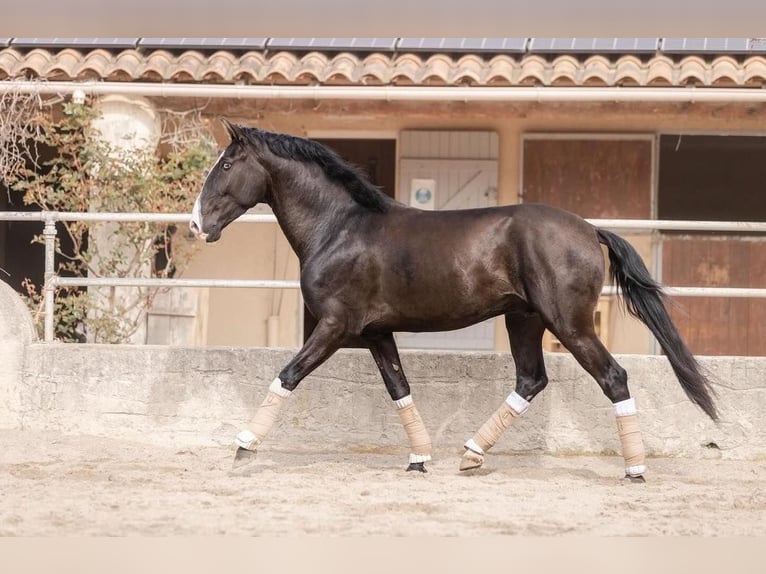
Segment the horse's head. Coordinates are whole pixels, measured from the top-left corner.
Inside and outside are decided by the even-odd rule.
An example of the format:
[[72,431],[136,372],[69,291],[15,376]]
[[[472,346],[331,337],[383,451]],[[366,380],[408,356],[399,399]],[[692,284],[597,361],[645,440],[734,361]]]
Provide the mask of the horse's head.
[[243,133],[240,127],[222,119],[231,141],[211,169],[205,181],[201,192],[195,202],[191,217],[190,228],[198,237],[209,242],[217,241],[225,227],[249,209],[265,199],[271,184],[271,178],[267,170],[259,161],[255,147]]

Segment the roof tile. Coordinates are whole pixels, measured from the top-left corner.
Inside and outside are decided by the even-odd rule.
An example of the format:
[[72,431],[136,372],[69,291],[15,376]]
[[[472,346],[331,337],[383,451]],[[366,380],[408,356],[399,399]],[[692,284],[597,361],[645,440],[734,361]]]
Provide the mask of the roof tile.
[[564,55],[549,57],[539,54],[513,55],[467,54],[457,58],[447,54],[426,55],[406,52],[397,55],[377,52],[360,55],[347,52],[310,52],[301,54],[288,51],[277,51],[265,54],[259,51],[231,52],[223,50],[208,53],[192,50],[175,53],[161,49],[151,51],[128,49],[115,52],[99,48],[91,50],[71,48],[55,51],[42,48],[19,50],[11,47],[0,49],[0,79],[29,75],[69,80],[117,78],[134,81],[181,81],[231,83],[325,83],[354,85],[399,83],[415,85],[529,85],[680,86],[691,84],[707,86],[722,85],[746,87],[766,83],[766,56],[756,55],[740,58],[721,56],[712,59],[693,55],[671,57],[662,53],[643,59],[633,55],[614,57],[607,55]]

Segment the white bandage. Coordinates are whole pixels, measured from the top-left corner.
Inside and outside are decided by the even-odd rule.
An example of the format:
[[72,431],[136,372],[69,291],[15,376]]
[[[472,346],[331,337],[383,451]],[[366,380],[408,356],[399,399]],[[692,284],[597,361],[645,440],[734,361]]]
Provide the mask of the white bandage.
[[292,391],[283,388],[281,380],[277,376],[272,382],[269,387],[269,390],[274,393],[281,397],[286,398],[291,395]]
[[470,450],[478,454],[483,455],[485,454],[484,450],[475,442],[473,438],[470,438],[464,445],[465,448]]
[[431,460],[431,455],[425,455],[410,453],[409,458],[409,464],[427,462]]
[[249,450],[255,450],[255,449],[261,441],[256,437],[254,433],[248,429],[246,429],[237,434],[235,439],[235,443],[238,447],[243,448]]
[[405,407],[411,404],[413,404],[413,400],[411,395],[408,395],[400,399],[394,401],[394,403],[397,409],[400,409]]
[[506,403],[519,415],[523,414],[529,407],[530,403],[514,391],[506,398]]
[[613,404],[614,409],[614,413],[616,417],[632,415],[637,413],[637,410],[634,398],[630,398]]

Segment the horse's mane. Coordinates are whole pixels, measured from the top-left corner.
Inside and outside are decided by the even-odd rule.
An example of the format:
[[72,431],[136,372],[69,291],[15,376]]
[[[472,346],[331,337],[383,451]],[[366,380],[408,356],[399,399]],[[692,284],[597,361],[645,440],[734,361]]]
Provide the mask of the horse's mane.
[[242,134],[253,143],[261,142],[265,144],[271,153],[283,158],[314,163],[319,166],[327,177],[332,181],[339,184],[350,194],[354,201],[370,210],[383,213],[387,211],[392,200],[371,183],[366,175],[359,167],[349,164],[339,157],[335,152],[319,143],[311,140],[289,135],[265,131],[257,128],[241,127]]

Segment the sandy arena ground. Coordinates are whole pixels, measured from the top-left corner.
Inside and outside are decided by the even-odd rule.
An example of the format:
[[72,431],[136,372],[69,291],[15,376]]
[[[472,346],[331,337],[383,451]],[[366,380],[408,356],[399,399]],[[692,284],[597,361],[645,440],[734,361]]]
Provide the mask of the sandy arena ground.
[[232,448],[169,448],[82,436],[59,436],[52,433],[0,431],[0,536],[113,535],[280,535],[284,534],[369,535],[693,535],[716,536],[762,535],[766,530],[766,461],[750,462],[716,460],[650,459],[646,484],[629,484],[620,479],[621,459],[613,457],[555,457],[543,455],[489,456],[484,468],[467,475],[458,473],[458,452],[439,451],[427,474],[404,473],[406,455],[399,453],[299,453],[263,449],[248,476],[231,475]]

